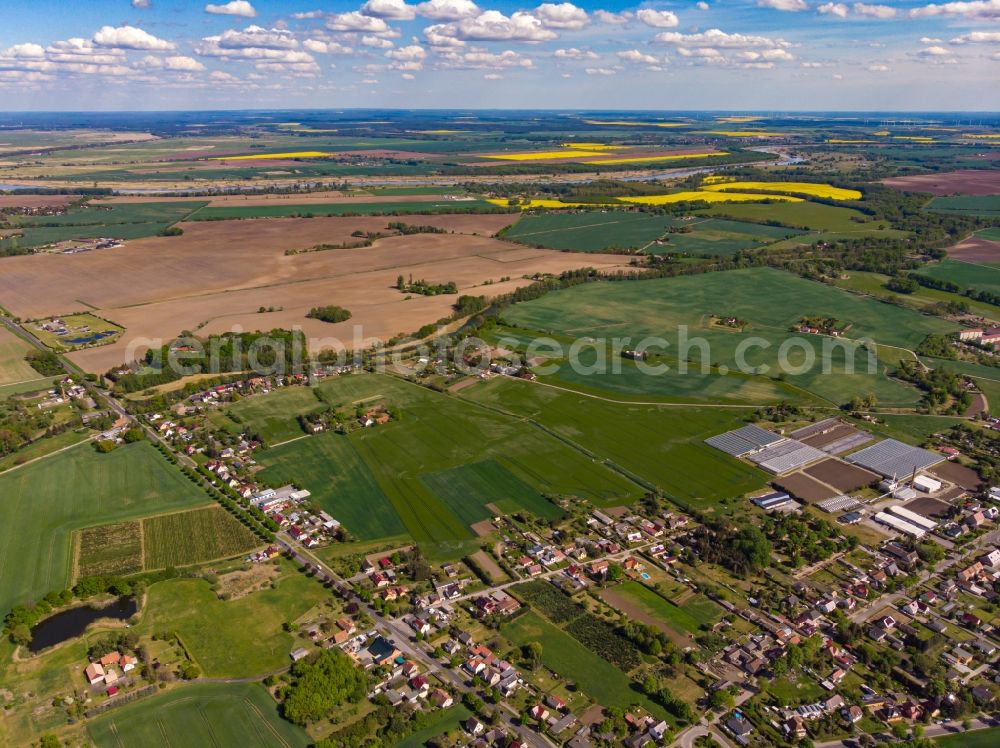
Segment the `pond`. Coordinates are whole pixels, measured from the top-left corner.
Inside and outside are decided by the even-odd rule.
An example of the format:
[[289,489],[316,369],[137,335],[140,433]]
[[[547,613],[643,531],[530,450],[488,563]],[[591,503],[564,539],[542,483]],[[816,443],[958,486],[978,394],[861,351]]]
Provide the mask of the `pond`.
[[112,619],[122,621],[129,620],[138,610],[138,603],[134,597],[121,597],[104,607],[80,606],[63,611],[40,621],[32,628],[32,638],[29,648],[31,652],[35,653],[64,641],[75,638],[83,634],[88,625],[99,619]]

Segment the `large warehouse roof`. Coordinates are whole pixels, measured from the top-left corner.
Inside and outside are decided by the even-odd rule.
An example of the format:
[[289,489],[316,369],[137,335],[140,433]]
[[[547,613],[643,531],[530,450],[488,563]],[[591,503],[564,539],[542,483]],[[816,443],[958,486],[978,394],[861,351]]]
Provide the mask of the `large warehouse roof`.
[[795,440],[787,440],[749,456],[750,460],[769,472],[780,475],[799,468],[821,459],[825,459],[828,455],[824,452]]
[[738,457],[761,449],[769,445],[783,441],[785,438],[757,426],[751,424],[710,438],[705,440],[708,445],[734,456]]

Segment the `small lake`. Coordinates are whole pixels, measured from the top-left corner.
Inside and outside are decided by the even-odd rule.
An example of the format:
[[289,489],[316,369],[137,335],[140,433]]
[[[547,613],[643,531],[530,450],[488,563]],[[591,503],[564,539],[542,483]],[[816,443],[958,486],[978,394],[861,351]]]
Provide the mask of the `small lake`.
[[84,606],[75,607],[56,614],[41,621],[32,628],[32,640],[28,648],[33,654],[83,634],[88,625],[99,619],[111,619],[126,621],[138,612],[138,603],[134,597],[122,597],[104,607]]

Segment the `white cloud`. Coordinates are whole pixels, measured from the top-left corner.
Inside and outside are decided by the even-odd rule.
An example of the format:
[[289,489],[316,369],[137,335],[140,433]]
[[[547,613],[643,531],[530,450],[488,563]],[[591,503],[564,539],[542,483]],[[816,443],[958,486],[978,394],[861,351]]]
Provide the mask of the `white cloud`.
[[888,20],[894,18],[897,14],[897,10],[892,7],[884,5],[876,5],[861,3],[860,2],[853,5],[853,13],[863,16],[883,20]]
[[453,21],[477,16],[483,11],[471,0],[428,0],[416,6],[417,13],[427,19],[442,21]]
[[710,5],[706,2],[701,1],[701,2],[696,3],[696,7],[698,10],[705,11],[709,10]]
[[217,35],[203,38],[199,43],[193,45],[195,53],[204,57],[211,57],[235,60],[268,61],[277,63],[315,66],[315,60],[309,53],[295,49],[280,48],[261,46],[235,46],[234,39],[230,37],[229,46],[222,46],[222,35]]
[[[983,32],[977,31],[951,39],[951,42],[956,44],[975,43],[1000,43],[1000,32]],[[940,39],[935,39],[934,42],[940,42]]]
[[313,10],[315,11],[297,12],[292,14],[292,18],[299,20],[308,20],[320,18],[324,16],[324,12],[320,10]]
[[246,0],[233,0],[224,4],[209,4],[205,6],[204,11],[209,14],[237,16],[247,18],[256,18],[257,12],[250,2]]
[[140,9],[148,9],[151,5],[150,0],[132,0],[131,4],[133,8]]
[[426,50],[419,45],[410,45],[387,52],[385,57],[401,61],[412,61],[416,60],[421,61],[425,59],[427,55]]
[[661,63],[661,60],[654,56],[640,51],[636,49],[625,51],[620,51],[616,53],[618,58],[626,62],[637,63],[649,65],[657,65]]
[[569,2],[560,3],[544,3],[540,5],[533,11],[533,15],[539,20],[545,28],[553,29],[580,30],[589,24],[589,18],[586,11]]
[[[924,36],[926,37],[921,37],[920,42],[924,44],[932,44],[941,43],[943,40],[940,38],[934,38]],[[956,38],[953,42],[957,43],[961,43]]]
[[368,0],[360,9],[361,13],[370,16],[393,20],[412,20],[416,15],[416,9],[412,6],[406,4],[404,0]]
[[946,48],[941,46],[931,46],[921,50],[917,54],[922,57],[942,57],[951,55],[953,53]]
[[408,73],[403,73],[400,77],[406,80],[414,80],[415,78],[414,74]]
[[849,9],[847,5],[843,3],[828,2],[818,7],[817,11],[822,14],[832,15],[841,18],[846,18],[848,14]]
[[457,69],[490,69],[519,67],[524,68],[532,68],[534,64],[533,60],[513,50],[506,50],[500,53],[494,53],[484,49],[474,49],[464,52],[449,51],[439,54],[439,67]]
[[32,43],[23,43],[21,44],[16,44],[0,53],[0,57],[6,58],[23,59],[44,59],[45,55],[45,50],[42,46]]
[[659,11],[651,9],[643,9],[636,12],[636,17],[646,25],[655,28],[676,28],[679,24],[679,20],[676,14],[669,11]]
[[627,11],[615,13],[604,10],[595,10],[592,15],[598,22],[610,25],[622,25],[626,23],[634,17],[633,13]]
[[120,27],[104,26],[93,36],[94,43],[101,47],[110,48],[155,51],[168,51],[176,48],[175,44],[152,35],[140,28],[125,25]]
[[890,71],[890,69],[887,65],[881,64],[871,64],[866,68],[869,72],[878,73],[885,73]]
[[531,42],[546,41],[558,38],[556,33],[544,27],[541,21],[529,13],[518,11],[508,17],[496,10],[488,10],[473,18],[469,18],[446,24],[439,24],[427,27],[424,32],[430,43],[435,46],[461,46],[454,42],[475,41],[516,41]]
[[388,39],[373,35],[363,35],[361,38],[361,45],[368,47],[382,49],[390,49],[394,47],[394,43]]
[[590,76],[612,76],[617,73],[614,69],[603,67],[590,67],[585,69],[586,74]]
[[783,11],[795,12],[807,9],[809,5],[803,0],[757,0],[758,6]]
[[337,42],[312,39],[308,39],[303,42],[303,47],[308,51],[320,54],[329,54],[348,55],[354,52],[353,48],[341,44]]
[[561,48],[554,51],[553,56],[559,59],[571,59],[576,60],[583,59],[594,60],[599,59],[599,55],[589,50],[581,50],[577,48]]
[[388,32],[390,28],[383,19],[365,15],[356,10],[345,13],[337,14],[329,18],[326,24],[328,28],[335,31],[352,32],[381,33]]
[[500,74],[494,73],[488,73],[483,75],[484,80],[503,80],[504,76]]
[[941,15],[948,16],[958,16],[971,19],[988,20],[1000,20],[1000,0],[974,0],[967,2],[952,2],[941,4],[930,4],[923,7],[910,10],[909,15],[916,18],[937,16]]
[[215,70],[210,73],[210,78],[215,81],[225,83],[237,82],[239,79],[235,76],[227,72],[219,70]]
[[793,45],[783,39],[735,33],[731,34],[724,32],[719,29],[710,29],[702,33],[685,34],[677,32],[662,32],[656,35],[655,41],[668,44],[679,45],[686,47],[718,47],[736,49],[767,48],[788,48]]
[[267,29],[254,25],[252,25],[241,31],[232,29],[224,31],[219,37],[219,47],[237,49],[251,47],[270,49],[293,49],[298,47],[299,43],[290,31],[275,28]]
[[165,69],[176,71],[193,72],[205,70],[204,64],[190,57],[177,55],[167,57],[163,60]]

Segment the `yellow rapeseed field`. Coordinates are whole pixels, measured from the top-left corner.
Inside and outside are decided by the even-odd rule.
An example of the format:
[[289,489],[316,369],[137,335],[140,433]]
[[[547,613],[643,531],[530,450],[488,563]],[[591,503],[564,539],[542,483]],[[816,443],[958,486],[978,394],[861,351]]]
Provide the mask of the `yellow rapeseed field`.
[[567,148],[566,150],[554,151],[544,151],[525,153],[494,154],[484,155],[481,157],[496,160],[523,161],[540,160],[575,159],[590,157],[599,157],[606,154],[596,150],[584,150],[576,148]]
[[588,142],[568,142],[560,144],[560,145],[565,148],[589,150],[593,151],[616,150],[627,149],[627,146]]
[[713,153],[702,153],[678,154],[659,156],[631,157],[583,161],[583,163],[590,165],[610,165],[634,163],[671,161],[689,159],[716,157],[728,155],[726,152],[717,152]]
[[874,140],[868,140],[860,139],[856,140],[846,139],[829,139],[824,142],[831,144],[869,144],[879,142]]
[[935,142],[933,138],[926,136],[893,136],[893,139],[911,141],[909,142],[927,143],[931,143]]
[[249,154],[245,155],[212,157],[208,160],[226,161],[231,160],[264,160],[298,158],[321,158],[339,155],[334,153],[315,151],[299,151],[295,152]]
[[788,202],[803,202],[802,198],[780,195],[769,195],[706,191],[686,191],[669,194],[619,198],[620,201],[631,204],[658,205],[687,201],[724,202],[758,202],[766,200],[772,200]]
[[1000,134],[964,134],[960,137],[972,139],[993,140],[1000,139]]
[[[531,199],[531,200],[518,206],[522,210],[534,208],[547,208],[551,209],[566,208],[589,207],[596,206],[601,207],[605,207],[612,204],[604,203],[593,203],[565,202],[553,199]],[[503,207],[510,207],[507,198],[488,198],[487,202]]]
[[860,200],[863,194],[856,190],[840,188],[827,184],[800,182],[771,182],[737,181],[704,185],[704,189],[714,191],[743,190],[754,190],[770,192],[799,194],[836,200]]
[[722,117],[717,117],[716,120],[721,123],[732,124],[745,123],[758,121],[764,118],[757,116],[724,116]]

